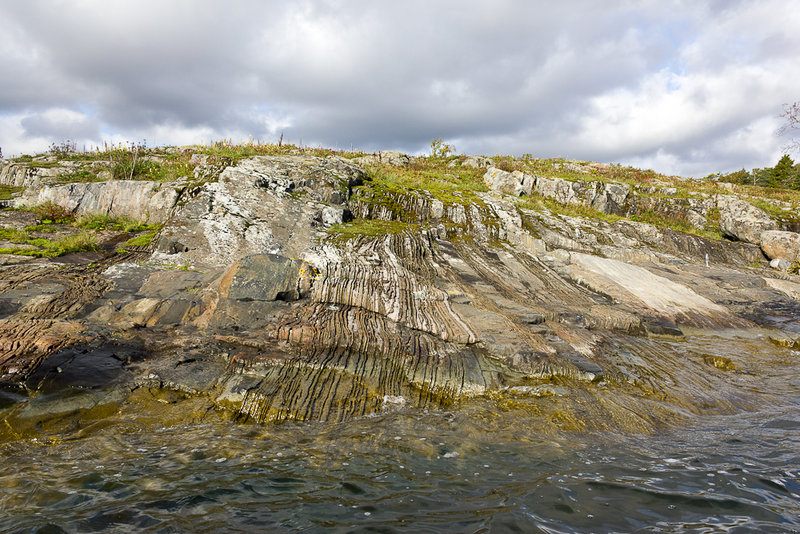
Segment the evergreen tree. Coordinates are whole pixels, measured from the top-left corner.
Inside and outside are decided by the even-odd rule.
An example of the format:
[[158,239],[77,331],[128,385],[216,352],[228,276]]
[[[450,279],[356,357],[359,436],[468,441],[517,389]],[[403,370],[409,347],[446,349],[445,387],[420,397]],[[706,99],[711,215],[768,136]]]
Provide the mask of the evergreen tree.
[[789,188],[793,186],[794,170],[794,162],[789,155],[784,155],[772,170],[770,187]]

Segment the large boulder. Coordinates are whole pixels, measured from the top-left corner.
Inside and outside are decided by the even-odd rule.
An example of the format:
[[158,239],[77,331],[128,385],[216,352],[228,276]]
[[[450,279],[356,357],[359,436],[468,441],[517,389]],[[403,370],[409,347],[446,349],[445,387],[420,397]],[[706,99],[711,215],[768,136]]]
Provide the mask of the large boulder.
[[508,172],[495,167],[490,167],[484,175],[484,181],[491,189],[515,196],[530,195],[536,184],[536,177],[518,171]]
[[[461,167],[468,167],[477,169],[486,168],[490,167],[493,163],[491,159],[484,156],[467,156],[461,163]],[[449,166],[455,166],[454,163]]]
[[758,245],[764,232],[778,229],[778,223],[761,210],[746,201],[731,195],[718,195],[717,204],[720,214],[720,229],[724,235],[734,239]]
[[765,255],[772,260],[785,260],[791,262],[800,261],[800,234],[786,231],[771,230],[762,233],[760,238],[761,244],[761,248]]

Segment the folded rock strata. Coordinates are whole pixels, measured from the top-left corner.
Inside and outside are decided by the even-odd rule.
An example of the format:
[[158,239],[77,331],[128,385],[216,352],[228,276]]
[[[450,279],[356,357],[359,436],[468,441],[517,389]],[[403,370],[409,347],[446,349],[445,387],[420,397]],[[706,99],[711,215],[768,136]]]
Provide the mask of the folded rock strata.
[[[744,268],[763,259],[757,244],[718,241],[632,221],[609,222],[517,207],[515,196],[535,193],[566,203],[585,203],[605,213],[624,213],[637,201],[628,186],[610,183],[575,183],[555,178],[519,176],[490,168],[485,179],[496,191],[443,199],[425,191],[383,191],[371,186],[366,170],[341,157],[257,156],[220,170],[218,179],[180,188],[162,186],[136,202],[159,204],[149,214],[165,226],[147,260],[56,269],[52,262],[0,267],[0,367],[4,384],[34,391],[58,380],[69,367],[105,361],[104,380],[135,390],[169,390],[208,398],[212,405],[253,420],[343,420],[393,407],[399,397],[415,407],[448,406],[472,397],[535,391],[534,384],[561,384],[580,398],[586,388],[634,388],[638,397],[671,398],[677,405],[692,406],[692,395],[681,393],[727,387],[723,375],[668,369],[686,328],[749,328],[800,313],[796,280],[775,280]],[[49,190],[47,198],[73,209],[80,205],[113,214],[128,183],[102,182]],[[345,232],[351,219],[351,229],[366,221],[384,223],[387,232]],[[407,158],[382,153],[392,164],[407,165]],[[736,231],[740,241],[759,242],[753,236]],[[697,205],[699,217],[709,208]]]

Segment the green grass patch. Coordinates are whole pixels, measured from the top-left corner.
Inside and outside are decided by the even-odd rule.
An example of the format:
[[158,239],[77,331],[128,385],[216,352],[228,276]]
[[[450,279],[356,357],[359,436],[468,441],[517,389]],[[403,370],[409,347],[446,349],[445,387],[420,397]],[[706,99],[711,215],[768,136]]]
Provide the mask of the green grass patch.
[[104,214],[91,214],[80,216],[74,223],[75,227],[91,230],[112,230],[124,232],[137,232],[149,230],[156,230],[160,229],[160,225],[148,225],[142,222],[132,218],[124,216],[119,216],[115,217]]
[[69,235],[55,240],[43,239],[26,239],[23,244],[39,247],[35,249],[19,247],[12,247],[0,248],[0,254],[9,254],[36,257],[56,257],[71,253],[93,251],[99,249],[94,235],[88,232],[81,232],[81,233]]
[[711,210],[708,215],[706,227],[698,230],[685,219],[666,214],[649,211],[633,214],[628,217],[606,213],[582,204],[562,204],[554,200],[534,194],[526,199],[517,202],[517,207],[521,209],[528,209],[538,211],[548,210],[554,214],[575,217],[600,220],[612,223],[627,220],[646,223],[659,227],[712,239],[722,239],[722,235],[719,229],[719,223],[720,215],[718,210]]
[[145,247],[150,245],[153,241],[157,235],[157,231],[150,231],[137,236],[132,238],[127,241],[123,244],[122,248],[129,247]]
[[261,155],[282,155],[294,153],[298,150],[296,146],[288,143],[279,145],[275,144],[245,143],[241,144],[237,144],[227,140],[219,141],[207,146],[197,146],[191,147],[198,153],[203,154],[219,158],[228,159],[233,163],[251,157]]
[[25,230],[29,232],[40,232],[51,233],[59,231],[61,228],[55,224],[51,222],[47,223],[41,223],[34,225],[25,226]]
[[768,215],[773,218],[781,220],[796,220],[800,217],[794,212],[790,210],[786,210],[762,198],[744,198],[753,206],[763,211]]
[[340,156],[346,159],[351,159],[367,155],[360,151],[343,151],[318,147],[319,148],[299,147],[291,143],[263,143],[256,141],[249,141],[242,143],[235,143],[230,140],[222,140],[209,145],[201,145],[192,147],[197,153],[207,155],[224,160],[228,160],[233,164],[243,159],[255,156],[274,156],[292,154],[305,154],[318,157]]
[[639,213],[630,215],[630,220],[637,222],[643,222],[656,226],[670,228],[674,230],[686,233],[698,233],[698,230],[686,220],[665,214],[652,211],[644,211]]
[[79,169],[59,175],[55,182],[59,184],[76,183],[83,183],[103,181],[97,174],[85,169]]
[[[114,179],[122,180],[135,179],[133,180],[172,181],[185,176],[192,176],[195,166],[191,161],[191,149],[182,154],[172,154],[163,149],[150,149],[137,144],[110,145],[98,150],[80,152],[64,148],[51,153],[61,161],[94,162],[106,163],[106,169],[110,171]],[[94,170],[78,169],[59,176],[55,183],[74,183],[103,181]],[[60,162],[42,162],[34,161],[34,157],[25,155],[14,160],[35,167],[58,167]]]
[[9,200],[13,198],[18,193],[22,192],[26,188],[22,187],[18,187],[5,185],[0,185],[0,200]]
[[0,228],[0,239],[18,243],[24,243],[28,241],[31,237],[27,230],[21,230],[13,228]]
[[368,182],[364,185],[395,193],[405,193],[419,191],[427,191],[434,198],[446,204],[466,204],[478,198],[475,193],[489,191],[483,180],[484,170],[478,169],[455,167],[450,167],[442,161],[417,159],[405,167],[399,167],[379,164],[370,166],[367,170],[368,176]]
[[525,199],[517,202],[517,207],[521,209],[528,209],[541,212],[545,209],[555,214],[575,217],[597,219],[609,222],[615,222],[621,220],[625,220],[625,217],[605,213],[589,206],[581,204],[562,204],[552,199],[546,198],[535,193]]

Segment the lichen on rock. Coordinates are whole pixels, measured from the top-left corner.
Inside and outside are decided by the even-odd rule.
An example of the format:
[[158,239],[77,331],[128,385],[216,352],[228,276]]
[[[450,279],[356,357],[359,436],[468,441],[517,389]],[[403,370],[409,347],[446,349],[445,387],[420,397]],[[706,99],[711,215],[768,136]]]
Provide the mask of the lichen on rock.
[[[598,179],[602,166],[577,165],[583,179],[568,179],[532,171],[505,171],[480,158],[437,162],[440,188],[394,187],[373,179],[361,165],[392,165],[410,174],[429,163],[400,154],[383,152],[356,160],[299,153],[241,158],[219,166],[213,179],[154,186],[145,182],[97,182],[61,185],[23,195],[24,202],[47,198],[70,209],[120,213],[148,206],[149,218],[165,222],[153,245],[132,257],[119,254],[73,263],[0,264],[0,369],[5,386],[31,389],[59,383],[59,371],[81,362],[107,366],[114,402],[135,402],[139,391],[175,391],[183,397],[200,397],[237,417],[261,422],[285,420],[341,420],[389,409],[451,407],[477,397],[492,399],[558,390],[558,403],[571,403],[608,388],[629,399],[660,398],[685,408],[708,382],[720,387],[720,407],[730,387],[716,364],[676,372],[682,380],[665,379],[664,362],[682,366],[673,349],[694,331],[776,326],[776,318],[799,313],[798,282],[791,274],[780,280],[751,269],[766,265],[761,249],[771,257],[790,255],[771,251],[780,223],[735,195],[680,198],[673,190],[657,198],[651,187]],[[661,203],[670,208],[661,212],[686,218],[692,227],[704,226],[718,209],[721,227],[737,243],[625,217],[653,211]],[[448,174],[474,166],[485,181],[459,192]],[[21,171],[3,168],[8,181],[18,182]]]

